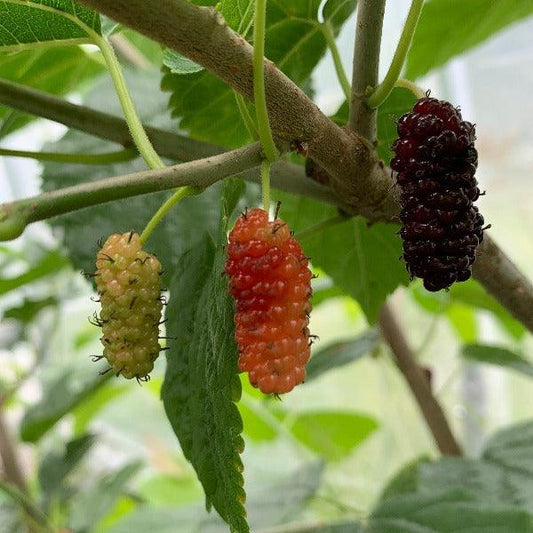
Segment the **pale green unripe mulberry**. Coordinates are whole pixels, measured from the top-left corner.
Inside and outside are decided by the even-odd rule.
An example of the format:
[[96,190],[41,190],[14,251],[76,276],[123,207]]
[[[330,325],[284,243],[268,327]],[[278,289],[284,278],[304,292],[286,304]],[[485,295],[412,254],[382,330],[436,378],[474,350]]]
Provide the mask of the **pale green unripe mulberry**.
[[102,327],[103,356],[107,359],[112,370],[117,376],[121,374],[128,379],[134,378],[147,380],[161,349],[159,342],[159,327],[161,320],[163,301],[160,295],[160,277],[162,270],[159,260],[153,255],[143,251],[138,233],[131,232],[111,235],[97,253],[95,280],[101,304],[101,310],[94,323]]

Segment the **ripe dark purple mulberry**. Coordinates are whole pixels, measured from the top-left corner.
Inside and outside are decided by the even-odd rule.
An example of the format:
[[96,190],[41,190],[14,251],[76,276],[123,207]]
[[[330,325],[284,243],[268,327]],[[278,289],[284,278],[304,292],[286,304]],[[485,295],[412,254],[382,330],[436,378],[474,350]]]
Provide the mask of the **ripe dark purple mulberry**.
[[391,161],[390,167],[397,172],[397,182],[401,189],[400,201],[402,208],[400,217],[403,227],[400,233],[403,240],[403,255],[409,274],[423,279],[425,288],[430,291],[445,289],[457,281],[466,281],[470,276],[476,248],[483,239],[483,218],[473,203],[481,195],[474,176],[477,166],[477,152],[474,146],[476,128],[470,123],[462,120],[460,111],[447,102],[427,97],[417,100],[412,112],[405,114],[399,119],[397,127],[399,137],[391,147],[395,155]]

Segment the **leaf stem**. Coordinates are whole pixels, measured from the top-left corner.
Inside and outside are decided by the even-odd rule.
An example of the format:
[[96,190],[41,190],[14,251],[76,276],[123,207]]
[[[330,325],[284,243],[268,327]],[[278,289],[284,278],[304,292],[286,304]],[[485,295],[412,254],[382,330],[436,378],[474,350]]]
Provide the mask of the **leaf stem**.
[[426,96],[426,94],[423,90],[410,80],[404,78],[400,78],[395,82],[395,86],[407,89],[417,98],[420,99]]
[[200,187],[193,187],[188,186],[177,189],[176,191],[168,200],[163,203],[147,224],[140,237],[141,244],[144,244],[154,229],[161,221],[164,217],[172,208],[175,205],[184,198],[189,196],[193,196],[201,193],[204,189]]
[[268,213],[270,209],[270,170],[271,164],[268,159],[264,159],[261,164],[261,177],[262,195],[263,209]]
[[388,71],[384,79],[372,92],[367,99],[367,105],[372,108],[376,108],[384,102],[389,95],[399,77],[405,61],[408,52],[411,45],[421,12],[423,6],[424,0],[412,0],[412,1],[402,33]]
[[259,141],[259,135],[257,131],[256,125],[245,104],[244,98],[241,94],[234,90],[233,91],[235,98],[241,117],[250,136],[253,141]]
[[47,161],[72,164],[99,165],[104,165],[112,163],[129,161],[137,157],[138,153],[134,150],[130,149],[126,149],[113,152],[96,154],[78,153],[64,153],[50,152],[30,151],[11,149],[0,148],[0,156],[27,158],[34,159],[40,161]]
[[351,87],[342,63],[334,35],[330,24],[327,21],[318,25],[323,34],[332,56],[337,76],[347,101],[349,102],[350,100]]
[[149,167],[153,169],[164,168],[164,164],[153,147],[146,133],[137,113],[132,99],[128,89],[118,60],[111,45],[103,38],[97,34],[94,34],[93,38],[100,49],[105,60],[123,110],[124,115],[133,139],[136,146]]
[[269,122],[266,100],[264,68],[265,28],[266,18],[266,0],[256,0],[256,4],[254,24],[253,72],[253,79],[254,99],[256,111],[256,116],[259,136],[266,157],[270,162],[274,162],[278,156],[278,152],[274,143]]

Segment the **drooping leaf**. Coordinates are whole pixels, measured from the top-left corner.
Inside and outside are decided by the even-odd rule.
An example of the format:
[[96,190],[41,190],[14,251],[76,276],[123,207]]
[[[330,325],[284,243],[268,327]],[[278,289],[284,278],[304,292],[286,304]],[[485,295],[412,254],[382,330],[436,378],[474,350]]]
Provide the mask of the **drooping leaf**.
[[330,370],[337,368],[358,360],[379,346],[380,340],[379,332],[375,329],[370,329],[352,340],[335,343],[313,354],[306,368],[307,373],[306,378],[307,383],[319,377]]
[[44,456],[40,463],[39,468],[38,476],[40,487],[46,499],[49,501],[56,491],[61,488],[64,481],[68,475],[81,461],[93,445],[95,439],[94,435],[86,434],[67,442],[65,449],[62,453],[52,452]]
[[461,351],[461,355],[469,361],[489,364],[511,369],[533,378],[533,364],[521,355],[506,348],[497,346],[477,344],[466,344]]
[[[76,46],[61,48],[40,48],[15,53],[1,53],[0,47],[0,76],[4,79],[47,92],[56,95],[64,95],[74,90],[84,89],[85,84],[104,71],[103,65],[95,59],[95,54],[86,51]],[[12,109],[8,107],[0,106],[0,139],[29,123],[35,117]]]
[[117,471],[106,475],[86,490],[78,493],[76,498],[73,502],[71,511],[69,528],[80,533],[87,533],[94,530],[100,520],[104,518],[108,512],[112,509],[123,492],[127,484],[130,480],[141,468],[141,463],[135,462],[126,465]]
[[52,379],[43,383],[43,396],[40,401],[27,409],[23,418],[21,426],[21,436],[24,441],[31,442],[36,442],[60,419],[105,384],[110,375],[102,376],[96,371],[89,373],[85,369],[71,368],[66,367],[63,372]]
[[[377,223],[369,227],[362,218],[352,218],[341,223],[306,237],[301,243],[306,254],[311,257],[312,264],[322,269],[334,282],[338,287],[357,300],[371,324],[375,321],[380,308],[387,296],[399,286],[408,284],[408,277],[404,265],[399,259],[401,252],[401,239],[396,235],[397,229],[394,225]],[[277,192],[273,197],[282,199],[281,216],[295,232],[311,227],[321,221],[338,215],[334,208],[309,199],[283,194]]]
[[[190,133],[192,137],[228,147],[238,146],[249,140],[248,133],[238,111],[232,89],[210,72],[204,71],[186,76],[169,73],[168,68],[162,80],[162,87],[171,93],[170,106],[174,116],[180,118],[180,127]],[[267,13],[265,55],[272,61],[299,86],[307,87],[312,71],[326,51],[326,42],[318,25],[318,16],[321,0],[312,0],[308,2],[269,2]],[[234,29],[244,33],[249,26],[253,2],[244,0],[224,0],[218,7]],[[329,0],[322,11],[336,35],[356,5],[353,1],[338,0]]]
[[44,43],[56,45],[62,41],[71,44],[91,41],[91,31],[100,34],[100,19],[99,14],[73,0],[2,0],[0,4],[0,17],[2,21],[0,28],[0,47],[6,50],[24,50],[30,45],[39,45]]
[[[221,275],[224,268],[224,249],[228,221],[244,189],[241,182],[225,182],[220,228],[216,246],[207,232],[204,240],[182,255],[170,284],[170,302],[167,309],[168,335],[179,340],[171,343],[162,395],[167,416],[179,440],[185,456],[192,464],[204,488],[208,507],[213,506],[234,532],[248,532],[243,504],[245,499],[240,454],[243,450],[242,421],[235,403],[240,398],[241,388],[237,365],[237,350],[233,336],[233,305],[227,290],[227,279]],[[199,219],[196,224],[208,229]]]
[[305,412],[297,416],[291,426],[291,430],[298,440],[327,460],[332,461],[338,461],[350,454],[352,450],[364,441],[377,429],[378,425],[374,418],[349,411],[318,411],[314,412]]
[[419,22],[408,57],[406,74],[408,78],[415,79],[440,66],[455,56],[462,53],[483,42],[504,28],[517,21],[533,14],[533,5],[530,0],[500,0],[496,2],[491,0],[430,0],[425,2]]

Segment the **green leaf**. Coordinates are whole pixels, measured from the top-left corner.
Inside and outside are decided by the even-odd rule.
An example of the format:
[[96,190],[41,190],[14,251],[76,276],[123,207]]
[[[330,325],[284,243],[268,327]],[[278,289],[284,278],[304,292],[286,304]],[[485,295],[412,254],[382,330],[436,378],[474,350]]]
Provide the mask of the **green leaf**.
[[461,355],[466,359],[473,362],[484,363],[503,367],[511,369],[533,378],[533,364],[521,355],[506,348],[497,346],[474,344],[468,344],[462,347]]
[[[529,532],[533,526],[533,430],[533,422],[529,421],[503,430],[490,439],[481,458],[477,459],[445,457],[433,462],[424,458],[402,470],[384,491],[377,509],[372,513],[371,524],[376,524],[376,531],[382,531],[379,527],[385,525],[392,527],[383,531],[426,531],[415,527],[425,527],[432,532],[464,531],[448,515],[450,510],[447,499],[461,503],[452,514],[457,513],[471,529],[465,531],[504,531]],[[506,522],[497,520],[499,515],[507,517],[511,525],[505,526]],[[384,520],[383,509],[391,516]],[[494,517],[493,526],[487,526]],[[400,523],[406,528],[400,530]]]
[[345,365],[358,360],[379,346],[380,342],[379,332],[375,329],[370,329],[352,340],[335,343],[325,348],[313,353],[306,369],[306,384],[331,370]]
[[188,58],[170,49],[165,49],[163,56],[163,64],[169,69],[172,74],[179,74],[183,75],[192,74],[204,70],[204,68]]
[[[186,76],[170,73],[167,69],[162,81],[163,89],[171,92],[170,105],[173,115],[180,118],[180,127],[189,132],[194,138],[215,143],[222,146],[233,147],[241,145],[249,140],[249,136],[241,117],[231,88],[208,71],[204,71]],[[318,12],[321,2],[319,0],[293,2],[269,2],[267,13],[265,55],[298,85],[305,86],[309,84],[311,73],[326,51],[326,42],[318,25]],[[221,2],[219,8],[230,24],[242,33],[249,25],[251,1],[243,0],[227,0]],[[329,17],[332,29],[336,35],[353,10],[355,2],[343,0],[329,0],[324,9],[324,15]]]
[[255,4],[254,0],[221,0],[217,5],[217,7],[224,17],[230,27],[232,28],[240,34],[246,37],[253,23]]
[[471,279],[466,282],[452,285],[448,292],[441,291],[437,293],[430,293],[426,291],[419,285],[413,284],[412,293],[416,301],[426,310],[433,313],[443,313],[454,303],[464,304],[472,307],[489,311],[514,338],[519,339],[523,337],[526,331],[523,325],[513,318],[501,304],[485,291],[485,289],[477,282]]
[[[14,53],[0,53],[0,76],[5,79],[49,93],[61,96],[75,90],[83,89],[85,84],[104,71],[104,67],[96,58],[96,54],[90,53],[76,46],[61,48],[41,48]],[[5,136],[35,120],[35,116],[16,111],[8,107],[0,106],[0,138]]]
[[19,306],[8,309],[4,314],[4,318],[7,319],[11,318],[20,322],[26,325],[34,321],[37,315],[44,309],[51,306],[57,306],[58,302],[57,298],[52,296],[39,300],[24,299],[23,303]]
[[369,523],[369,533],[475,533],[479,532],[502,533],[529,533],[533,525],[533,517],[526,512],[501,504],[497,505],[476,501],[467,492],[459,489],[444,492],[427,494],[419,493],[392,498],[381,503],[372,513]]
[[476,341],[478,333],[477,328],[477,320],[473,309],[469,306],[458,303],[454,303],[448,308],[446,313],[447,317],[462,341],[472,343]]
[[529,0],[467,0],[431,0],[425,2],[419,22],[408,57],[406,74],[408,78],[413,79],[420,77],[429,71],[444,64],[453,57],[464,52],[481,43],[512,23],[533,14],[533,3]]
[[256,407],[256,402],[252,399],[247,399],[245,395],[239,403],[238,406],[243,422],[244,432],[247,437],[254,441],[259,442],[270,441],[274,439],[278,436],[278,432],[266,421],[264,416],[261,416],[261,410],[265,407]]
[[28,45],[34,45],[44,43],[55,45],[60,44],[62,40],[68,44],[83,42],[88,42],[92,40],[91,31],[100,34],[100,17],[97,13],[72,0],[2,0],[0,4],[0,15],[2,22],[0,29],[0,46],[5,50],[20,50],[27,49]]
[[74,429],[75,433],[79,434],[86,430],[91,421],[109,402],[126,392],[131,390],[127,384],[119,385],[114,384],[109,386],[101,387],[95,391],[80,404],[71,411],[75,418],[75,422]]
[[105,517],[107,513],[111,510],[125,489],[126,485],[134,475],[138,472],[141,467],[141,463],[136,462],[128,464],[117,471],[105,476],[92,486],[82,492],[79,492],[72,504],[69,528],[78,533],[87,533],[94,530],[99,521]]
[[166,474],[161,474],[150,478],[143,482],[141,486],[136,491],[143,500],[150,506],[160,506],[181,505],[201,500],[203,492],[196,478],[182,475],[178,476]]
[[71,367],[63,370],[61,374],[56,376],[51,380],[43,382],[43,396],[40,401],[27,409],[21,424],[21,436],[24,441],[31,442],[36,442],[65,415],[100,388],[104,386],[110,375],[102,376],[96,370],[88,373],[85,368],[81,369]]
[[[192,464],[204,488],[208,508],[212,504],[233,532],[245,532],[249,530],[245,517],[241,453],[245,444],[241,436],[242,421],[235,403],[240,398],[241,388],[237,365],[237,349],[233,336],[233,304],[227,290],[227,279],[221,275],[224,269],[226,234],[228,221],[244,188],[241,182],[225,182],[219,234],[216,247],[209,235],[182,256],[170,284],[171,299],[167,309],[168,335],[179,340],[171,343],[162,395],[166,413],[179,440],[185,456]],[[197,219],[197,225],[204,227],[201,219]]]
[[39,465],[38,477],[41,490],[46,499],[50,500],[54,492],[61,488],[64,481],[68,475],[81,461],[90,449],[94,443],[95,437],[89,433],[67,442],[65,449],[62,453],[53,452],[44,456]]
[[0,296],[35,281],[39,280],[44,277],[58,273],[63,268],[69,264],[68,258],[57,250],[50,250],[33,266],[20,275],[7,279],[0,279]]
[[485,448],[483,455],[485,459],[504,468],[513,473],[521,474],[529,479],[522,479],[524,489],[529,489],[529,509],[533,509],[533,495],[530,490],[533,485],[533,421],[527,421],[502,430],[498,432],[490,439]]
[[[399,259],[401,252],[401,239],[396,235],[397,229],[395,225],[378,223],[369,227],[361,217],[349,219],[325,230],[306,237],[301,243],[306,254],[310,256],[313,265],[322,269],[334,282],[337,286],[357,300],[370,323],[375,323],[380,308],[387,296],[399,286],[408,284],[408,277],[404,265]],[[273,196],[283,199],[281,215],[295,232],[308,228],[324,220],[338,215],[335,208],[309,199],[277,193]]]
[[291,426],[291,430],[298,440],[329,461],[338,461],[350,454],[352,450],[368,438],[378,427],[376,420],[368,416],[346,411],[318,411],[303,413],[297,416]]

